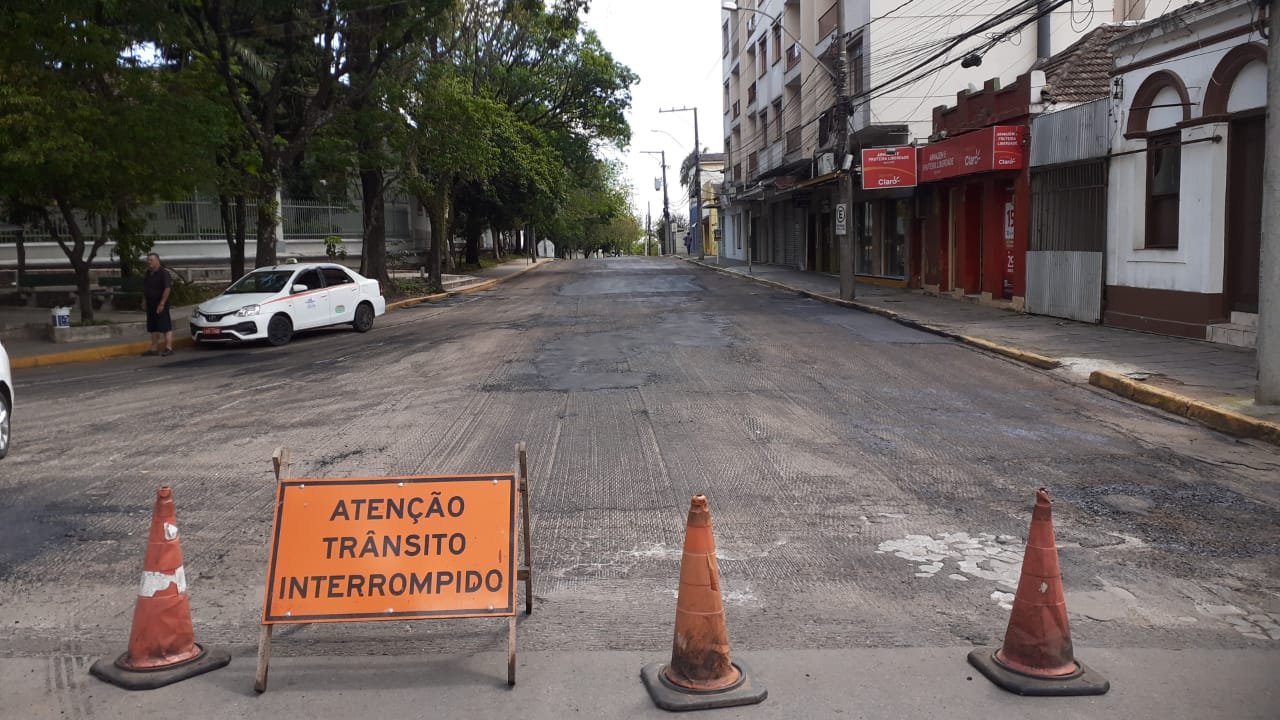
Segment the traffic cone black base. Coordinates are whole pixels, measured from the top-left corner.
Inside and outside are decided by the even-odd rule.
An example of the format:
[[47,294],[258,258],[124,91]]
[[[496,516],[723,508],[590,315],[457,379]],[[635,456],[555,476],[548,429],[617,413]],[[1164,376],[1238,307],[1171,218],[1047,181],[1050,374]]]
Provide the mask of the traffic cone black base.
[[200,654],[188,661],[176,665],[154,669],[136,669],[124,665],[128,653],[120,655],[113,663],[101,658],[91,666],[90,673],[101,680],[128,690],[146,690],[158,688],[229,665],[231,658],[229,652],[220,648],[208,648],[199,645]]
[[731,663],[739,671],[739,678],[737,682],[723,689],[707,691],[685,688],[670,682],[665,675],[666,663],[653,663],[643,666],[641,674],[642,680],[652,700],[659,708],[669,711],[686,711],[730,707],[760,703],[767,697],[767,689],[753,682],[747,668],[737,660]]
[[1015,671],[1001,664],[995,655],[997,651],[987,648],[979,648],[970,652],[967,660],[992,682],[1006,691],[1025,696],[1084,696],[1105,694],[1110,689],[1109,681],[1077,660],[1077,670],[1067,675],[1051,677],[1032,676]]

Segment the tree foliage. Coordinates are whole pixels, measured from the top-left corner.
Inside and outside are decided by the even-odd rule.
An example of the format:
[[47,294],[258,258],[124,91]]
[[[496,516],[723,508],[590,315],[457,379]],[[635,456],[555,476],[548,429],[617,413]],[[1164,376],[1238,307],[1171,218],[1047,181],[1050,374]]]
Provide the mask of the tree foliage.
[[212,172],[211,145],[218,143],[220,107],[209,101],[191,75],[142,62],[136,54],[136,39],[146,33],[147,16],[124,4],[74,0],[14,0],[0,7],[0,194],[37,210],[43,225],[65,253],[76,272],[82,319],[93,319],[93,309],[88,295],[90,267],[105,243],[117,233],[128,253],[127,230],[136,226],[137,207],[159,198],[183,197]]

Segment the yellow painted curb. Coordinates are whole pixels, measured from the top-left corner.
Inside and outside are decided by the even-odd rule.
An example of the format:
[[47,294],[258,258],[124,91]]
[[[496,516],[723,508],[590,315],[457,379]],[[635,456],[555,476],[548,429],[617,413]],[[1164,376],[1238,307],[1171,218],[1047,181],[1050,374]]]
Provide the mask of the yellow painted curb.
[[[88,348],[10,359],[11,369],[25,369],[74,363],[94,361],[140,354],[151,347],[149,340],[118,345]],[[175,349],[189,349],[195,347],[194,341],[188,337],[175,337],[173,344]]]
[[1106,371],[1096,370],[1089,375],[1090,384],[1113,392],[1125,398],[1195,420],[1209,427],[1234,436],[1259,439],[1280,446],[1280,424],[1274,423],[1244,415]]
[[967,336],[955,336],[963,342],[1043,369],[1053,369],[1059,367],[1060,363],[1058,360],[1034,353],[1002,345],[978,338]]
[[425,303],[438,301],[449,297],[449,293],[446,292],[393,302],[386,305],[386,310],[389,311],[417,305]]
[[388,303],[386,307],[388,311],[409,307],[428,302],[435,302],[453,296],[469,294],[489,289],[504,282],[520,276],[538,268],[553,260],[549,258],[515,272],[507,276],[486,281],[457,290],[452,290],[431,295]]

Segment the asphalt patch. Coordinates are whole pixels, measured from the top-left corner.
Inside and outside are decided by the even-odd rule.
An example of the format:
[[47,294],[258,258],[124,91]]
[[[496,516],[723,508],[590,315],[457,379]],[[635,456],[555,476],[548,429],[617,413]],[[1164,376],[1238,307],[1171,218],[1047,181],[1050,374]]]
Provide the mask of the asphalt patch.
[[1096,484],[1080,487],[1058,487],[1054,498],[1073,505],[1080,510],[1127,529],[1152,546],[1165,551],[1219,558],[1240,559],[1280,554],[1280,540],[1275,513],[1264,505],[1218,485],[1208,482],[1201,484],[1146,485],[1135,483]]

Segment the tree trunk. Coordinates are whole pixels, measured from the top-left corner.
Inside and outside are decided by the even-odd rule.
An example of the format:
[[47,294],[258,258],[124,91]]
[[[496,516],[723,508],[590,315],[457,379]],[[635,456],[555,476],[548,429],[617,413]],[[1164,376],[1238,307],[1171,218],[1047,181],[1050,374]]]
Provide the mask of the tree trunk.
[[473,214],[468,214],[465,224],[465,264],[478,266],[480,263],[479,253],[481,236],[483,231],[483,225],[478,217],[473,217]]
[[432,289],[438,289],[443,287],[442,276],[442,259],[448,254],[447,241],[449,234],[447,223],[447,192],[437,189],[425,203],[431,225],[431,235],[427,258],[428,282]]
[[222,223],[225,240],[229,250],[231,277],[233,282],[245,274],[245,243],[246,203],[242,195],[234,197],[222,193],[219,198]]
[[21,225],[17,233],[16,240],[17,268],[17,279],[20,286],[26,275],[25,229],[25,225]]
[[276,232],[280,217],[280,208],[277,199],[277,193],[280,187],[279,158],[275,157],[265,158],[258,185],[257,212],[257,245],[255,255],[255,267],[263,267],[277,264],[277,253]]
[[385,197],[384,190],[385,171],[379,167],[360,170],[362,192],[363,240],[363,249],[360,270],[365,277],[378,279],[384,287],[389,287],[391,282],[387,266],[386,255]]

